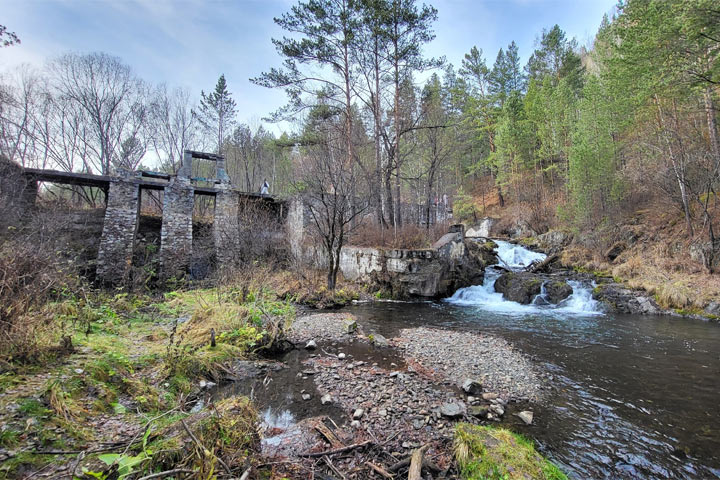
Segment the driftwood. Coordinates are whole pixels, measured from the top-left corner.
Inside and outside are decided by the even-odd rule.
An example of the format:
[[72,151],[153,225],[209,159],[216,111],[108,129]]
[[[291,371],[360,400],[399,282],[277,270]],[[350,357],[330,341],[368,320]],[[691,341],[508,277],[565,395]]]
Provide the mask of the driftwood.
[[542,262],[533,263],[524,270],[531,273],[537,273],[546,270],[549,265],[553,262],[559,258],[558,254],[552,254],[544,259]]
[[374,464],[367,460],[366,465],[374,471],[379,474],[383,477],[391,480],[394,478],[393,475],[378,465]]
[[422,468],[424,452],[429,448],[429,444],[422,447],[414,450],[411,457],[410,464],[410,468],[408,474],[408,480],[422,480]]
[[330,443],[331,448],[342,448],[344,445],[332,431],[321,421],[315,425],[315,429]]
[[372,440],[368,440],[363,442],[332,450],[321,452],[310,452],[302,453],[297,456],[302,457],[310,457],[308,458],[317,457],[322,457],[326,455],[334,455],[340,453],[342,453],[366,446],[375,442]]

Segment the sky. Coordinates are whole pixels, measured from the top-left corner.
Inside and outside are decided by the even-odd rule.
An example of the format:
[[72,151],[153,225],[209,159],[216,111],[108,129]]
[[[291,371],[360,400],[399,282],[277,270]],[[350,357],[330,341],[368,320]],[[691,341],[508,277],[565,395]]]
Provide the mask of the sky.
[[[0,49],[0,74],[4,74],[25,63],[42,67],[47,60],[66,52],[105,52],[119,57],[146,81],[184,87],[197,94],[212,90],[220,74],[224,74],[237,105],[238,121],[257,125],[266,115],[285,104],[286,98],[283,91],[269,89],[252,84],[249,79],[282,63],[270,40],[284,35],[272,20],[288,10],[297,0],[0,0],[0,23],[21,37],[21,45]],[[527,61],[542,30],[558,23],[569,38],[576,37],[580,45],[589,45],[604,14],[612,11],[615,0],[426,0],[438,9],[438,20],[434,27],[436,39],[425,47],[427,56],[444,57],[457,68],[465,54],[474,46],[482,49],[490,67],[500,49],[514,40],[518,44],[523,64]],[[268,126],[277,133],[288,126]]]

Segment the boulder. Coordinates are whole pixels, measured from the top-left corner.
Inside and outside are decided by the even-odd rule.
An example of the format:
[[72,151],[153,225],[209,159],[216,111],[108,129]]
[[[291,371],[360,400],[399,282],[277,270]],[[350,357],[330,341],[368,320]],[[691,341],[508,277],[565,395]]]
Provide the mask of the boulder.
[[464,405],[458,402],[449,402],[443,404],[440,408],[440,413],[444,416],[450,418],[457,418],[462,417],[465,413],[465,409]]
[[351,318],[350,318],[343,320],[343,331],[347,334],[354,334],[357,329],[357,324],[355,320]]
[[469,407],[468,412],[469,415],[474,417],[481,418],[485,418],[487,415],[489,411],[489,407],[485,405],[482,405],[478,406],[473,406]]
[[537,246],[546,251],[551,252],[558,252],[571,243],[573,239],[573,235],[571,233],[560,231],[549,231],[549,232],[542,234],[537,237]]
[[377,333],[372,333],[374,334],[369,335],[369,338],[373,344],[379,347],[389,347],[390,345],[389,340],[385,337]]
[[643,314],[661,314],[663,311],[653,298],[646,295],[644,291],[628,289],[617,283],[608,283],[600,285],[593,290],[593,298],[601,302],[605,305],[606,309],[614,313]]
[[541,291],[543,282],[543,278],[530,273],[520,272],[506,272],[497,279],[494,286],[496,292],[502,293],[505,299],[523,304],[530,304],[533,300]]
[[528,425],[532,424],[533,420],[533,412],[531,411],[522,411],[517,414],[518,417],[527,425]]
[[471,379],[467,379],[462,383],[462,388],[467,394],[472,395],[478,395],[482,394],[482,384],[479,382]]
[[566,281],[562,280],[551,280],[545,283],[545,290],[548,301],[554,304],[557,304],[568,297],[573,294],[573,289]]

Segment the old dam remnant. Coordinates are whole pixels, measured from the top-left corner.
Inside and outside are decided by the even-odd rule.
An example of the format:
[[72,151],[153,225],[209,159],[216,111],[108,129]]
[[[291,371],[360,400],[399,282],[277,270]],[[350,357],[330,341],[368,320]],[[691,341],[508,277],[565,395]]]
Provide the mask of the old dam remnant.
[[[141,194],[143,190],[162,191],[162,221],[160,235],[160,278],[183,277],[189,270],[193,249],[193,212],[196,196],[214,197],[214,213],[211,233],[216,263],[219,268],[232,262],[238,248],[239,212],[243,204],[262,202],[282,216],[283,204],[271,196],[239,191],[232,184],[226,170],[224,157],[214,154],[185,150],[181,167],[175,176],[157,172],[117,170],[117,176],[97,175],[28,168],[24,169],[14,163],[4,160],[0,166],[2,181],[1,199],[4,207],[23,211],[34,204],[38,191],[38,182],[102,188],[105,193],[106,205],[97,256],[96,276],[99,282],[110,285],[120,285],[126,282],[132,265],[133,252],[139,225]],[[214,178],[193,177],[193,160],[214,163]]]

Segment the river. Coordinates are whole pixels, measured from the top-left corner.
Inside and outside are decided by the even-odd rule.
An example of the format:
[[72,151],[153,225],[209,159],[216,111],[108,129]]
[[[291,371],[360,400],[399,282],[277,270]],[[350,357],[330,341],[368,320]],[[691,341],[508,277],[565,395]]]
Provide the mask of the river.
[[[434,326],[497,335],[508,340],[552,375],[553,388],[542,405],[532,405],[536,419],[530,427],[514,421],[512,427],[536,440],[543,451],[575,478],[720,478],[720,429],[717,423],[720,388],[720,326],[713,323],[667,316],[606,315],[590,296],[592,285],[573,284],[574,294],[558,306],[546,305],[541,296],[533,305],[524,306],[504,300],[491,289],[498,272],[490,268],[483,285],[460,290],[453,297],[442,302],[407,303],[393,302],[358,304],[347,308],[368,332],[374,331],[391,338],[403,327]],[[516,270],[532,261],[542,259],[542,255],[505,242],[498,242],[501,265]]]

